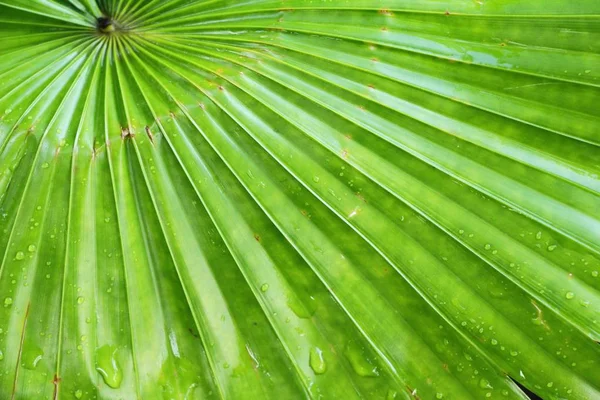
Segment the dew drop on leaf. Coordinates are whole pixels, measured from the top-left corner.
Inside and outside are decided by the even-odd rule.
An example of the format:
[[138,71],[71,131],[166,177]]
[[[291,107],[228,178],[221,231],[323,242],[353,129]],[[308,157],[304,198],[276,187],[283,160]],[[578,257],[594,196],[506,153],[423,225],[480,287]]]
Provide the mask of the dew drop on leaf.
[[479,382],[479,384],[480,388],[485,389],[489,389],[493,388],[488,380],[484,378],[481,378]]
[[590,302],[585,300],[581,300],[580,303],[580,305],[584,307],[588,307],[590,303]]
[[327,367],[321,348],[315,347],[310,350],[309,363],[311,368],[315,374],[325,374]]
[[375,377],[380,375],[377,368],[365,354],[364,350],[355,344],[351,342],[349,342],[344,353],[351,365],[356,374],[363,377]]
[[304,319],[307,319],[313,316],[317,308],[317,304],[314,298],[310,296],[308,301],[304,303],[294,294],[291,294],[288,300],[287,304],[297,317]]
[[41,348],[35,345],[30,344],[24,347],[21,357],[22,361],[22,366],[27,369],[32,370],[36,369],[36,368],[42,360],[44,354]]
[[567,300],[568,298],[569,300],[574,298],[575,296],[573,292],[567,292],[565,296]]
[[116,357],[117,351],[118,349],[114,346],[106,345],[96,349],[96,369],[100,374],[107,385],[112,388],[119,388],[123,379],[122,372]]

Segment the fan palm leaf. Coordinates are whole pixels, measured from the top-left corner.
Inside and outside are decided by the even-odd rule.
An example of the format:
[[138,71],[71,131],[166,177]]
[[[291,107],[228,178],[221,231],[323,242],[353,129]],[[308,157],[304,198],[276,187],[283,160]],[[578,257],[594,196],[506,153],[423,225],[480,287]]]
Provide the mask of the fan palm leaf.
[[525,389],[547,399],[596,399],[600,397],[600,11],[599,1],[433,0],[0,0],[0,399],[320,399],[526,399]]

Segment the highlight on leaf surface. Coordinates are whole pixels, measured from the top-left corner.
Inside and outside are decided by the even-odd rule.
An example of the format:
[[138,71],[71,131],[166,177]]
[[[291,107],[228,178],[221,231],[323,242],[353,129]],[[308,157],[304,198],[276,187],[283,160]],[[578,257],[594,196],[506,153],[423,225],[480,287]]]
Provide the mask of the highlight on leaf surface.
[[0,399],[528,399],[596,399],[600,397],[600,55],[600,5],[599,1],[429,0],[0,0]]

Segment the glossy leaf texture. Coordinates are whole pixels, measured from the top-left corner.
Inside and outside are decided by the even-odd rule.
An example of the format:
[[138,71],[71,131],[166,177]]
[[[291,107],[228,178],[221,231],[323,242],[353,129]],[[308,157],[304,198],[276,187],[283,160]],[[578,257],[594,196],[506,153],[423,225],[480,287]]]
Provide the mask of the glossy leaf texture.
[[600,77],[600,3],[596,0],[0,0],[0,399],[527,399],[522,386],[545,399],[600,399]]

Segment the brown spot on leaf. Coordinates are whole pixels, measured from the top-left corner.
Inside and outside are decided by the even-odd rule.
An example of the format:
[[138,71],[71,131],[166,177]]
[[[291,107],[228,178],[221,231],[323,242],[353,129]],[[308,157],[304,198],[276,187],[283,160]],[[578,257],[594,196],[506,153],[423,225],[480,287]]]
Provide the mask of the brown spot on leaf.
[[24,320],[22,328],[21,335],[18,352],[17,362],[15,374],[12,391],[11,400],[14,400],[16,392],[18,376],[19,368],[21,361],[22,354],[25,334],[28,318],[30,310],[30,302],[29,302],[26,309]]
[[62,379],[57,376],[59,375],[55,374],[52,382],[54,386],[53,399],[56,400],[58,397],[58,386]]
[[154,139],[153,134],[152,134],[149,126],[145,126],[145,130],[152,144],[154,144]]
[[406,388],[408,392],[414,399],[419,400],[420,400],[420,398],[417,394],[417,390],[415,389],[414,389],[408,385],[406,385]]

